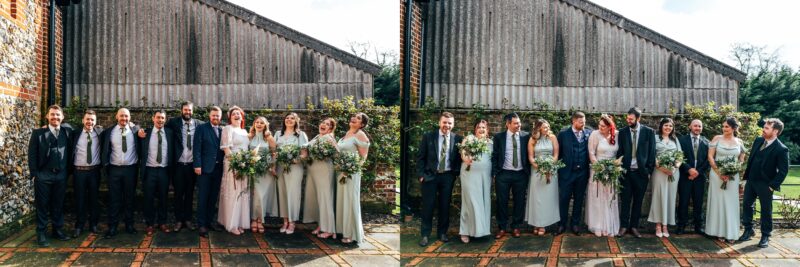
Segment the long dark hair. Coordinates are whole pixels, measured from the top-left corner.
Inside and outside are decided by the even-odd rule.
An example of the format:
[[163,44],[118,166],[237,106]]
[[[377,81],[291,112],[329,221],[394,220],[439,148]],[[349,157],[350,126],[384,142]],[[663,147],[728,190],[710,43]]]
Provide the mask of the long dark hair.
[[739,133],[739,123],[737,119],[733,117],[727,117],[724,122],[725,123],[729,125],[732,128],[734,137],[738,137]]
[[663,126],[668,123],[670,123],[673,125],[673,129],[671,133],[669,135],[669,139],[673,140],[677,140],[676,130],[676,126],[674,122],[671,118],[665,117],[660,120],[658,131],[657,131],[659,138],[662,138],[663,134]]
[[287,131],[287,126],[285,122],[287,117],[291,116],[294,116],[295,120],[295,126],[293,127],[294,135],[299,138],[299,134],[300,130],[299,131],[300,123],[300,119],[298,114],[294,112],[290,112],[285,115],[282,121],[282,123],[281,136],[285,135],[286,129]]

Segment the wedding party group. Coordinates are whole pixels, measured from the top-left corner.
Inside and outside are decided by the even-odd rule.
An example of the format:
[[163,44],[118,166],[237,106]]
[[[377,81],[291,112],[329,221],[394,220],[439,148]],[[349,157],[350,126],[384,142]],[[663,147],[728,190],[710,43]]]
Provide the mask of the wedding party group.
[[[494,182],[497,230],[494,237],[499,239],[508,234],[518,239],[525,224],[533,226],[533,235],[544,235],[546,227],[557,224],[554,236],[569,231],[580,236],[584,221],[588,231],[597,236],[624,237],[627,233],[641,239],[640,222],[647,185],[653,187],[647,221],[655,224],[655,237],[670,237],[668,226],[674,226],[675,234],[683,234],[689,222],[689,206],[691,202],[694,232],[726,242],[745,241],[754,237],[753,218],[755,200],[759,199],[761,238],[757,246],[767,248],[772,227],[772,193],[778,191],[788,172],[788,149],[778,138],[785,126],[779,119],[764,119],[761,137],[756,138],[749,150],[738,136],[740,123],[734,118],[726,118],[722,125],[722,134],[714,136],[710,141],[702,135],[703,121],[691,120],[688,133],[679,137],[674,119],[662,118],[655,130],[640,123],[642,111],[632,107],[626,114],[626,126],[618,130],[612,116],[603,113],[599,118],[597,131],[586,126],[586,115],[581,112],[572,113],[570,126],[554,135],[547,120],[537,119],[532,124],[532,132],[523,132],[519,114],[511,113],[504,117],[505,131],[490,136],[488,121],[478,120],[469,129],[470,133],[464,138],[452,132],[455,123],[453,114],[444,111],[439,118],[439,129],[424,135],[420,144],[417,166],[422,196],[422,218],[420,246],[427,246],[431,235],[434,209],[438,209],[437,238],[448,243],[449,212],[454,182],[460,178],[461,198],[459,230],[461,241],[468,244],[471,238],[491,235],[491,189]],[[740,208],[740,187],[744,183],[743,203]],[[707,183],[708,187],[706,207],[702,207]],[[509,213],[509,198],[514,201]],[[740,235],[740,224],[744,225],[744,232]]]
[[[28,162],[35,189],[37,243],[41,246],[49,246],[46,233],[50,219],[52,223],[52,237],[62,240],[71,239],[62,230],[64,225],[63,210],[68,177],[73,176],[76,218],[73,238],[88,230],[98,235],[99,206],[98,195],[102,172],[106,178],[110,198],[108,204],[108,228],[103,237],[115,238],[120,220],[124,222],[126,233],[135,234],[134,217],[137,183],[141,181],[144,196],[142,206],[147,234],[178,232],[184,229],[198,232],[201,237],[208,237],[208,231],[226,231],[239,236],[247,230],[257,233],[265,233],[265,219],[278,216],[284,221],[278,232],[291,235],[302,216],[302,223],[315,223],[319,226],[311,233],[320,238],[336,238],[339,233],[343,243],[364,243],[360,204],[361,176],[360,169],[368,154],[370,139],[364,130],[370,118],[362,112],[351,115],[346,134],[337,140],[335,135],[336,119],[324,118],[318,125],[318,135],[311,139],[300,129],[301,121],[297,113],[285,114],[281,128],[273,133],[266,117],[256,117],[247,128],[245,110],[236,106],[230,107],[225,115],[220,107],[209,106],[207,122],[193,118],[194,103],[183,102],[180,116],[167,120],[167,111],[157,110],[152,113],[152,127],[144,128],[132,123],[130,110],[121,107],[116,114],[116,124],[104,130],[97,127],[97,113],[87,109],[83,114],[81,129],[64,124],[64,111],[57,105],[50,106],[46,115],[48,126],[33,130],[28,148]],[[168,223],[168,205],[174,208],[174,226]],[[170,184],[174,190],[173,203],[167,203]],[[195,187],[197,191],[197,214],[193,213]],[[223,114],[228,122],[223,124]]]

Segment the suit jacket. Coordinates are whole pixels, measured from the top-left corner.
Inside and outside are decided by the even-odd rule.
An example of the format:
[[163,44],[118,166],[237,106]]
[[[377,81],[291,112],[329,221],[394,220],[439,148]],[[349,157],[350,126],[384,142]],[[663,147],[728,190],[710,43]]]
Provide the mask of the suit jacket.
[[[649,176],[654,171],[656,163],[655,134],[654,130],[642,124],[638,136],[637,155],[635,155],[637,160],[637,166],[640,172],[644,172],[645,176]],[[631,130],[629,126],[626,126],[619,131],[618,139],[619,149],[617,153],[617,157],[624,156],[622,163],[622,167],[630,172],[632,147],[632,141]]]
[[[788,149],[781,141],[777,139],[770,145],[763,150],[758,151],[762,145],[766,140],[762,137],[758,137],[754,141],[743,179],[760,180],[767,182],[770,188],[776,191],[780,191],[780,187],[788,173],[789,161],[789,153]],[[753,166],[753,159],[756,154],[765,159],[762,162],[761,166]]]
[[[434,179],[438,169],[439,161],[439,130],[438,130],[424,134],[419,148],[417,162],[417,170],[419,175],[423,177],[424,181],[430,181]],[[462,142],[462,137],[452,132],[448,148],[449,163],[451,171],[457,176],[460,174],[460,169],[462,161],[456,145]]]
[[[178,117],[172,118],[165,124],[165,127],[171,129],[172,134],[175,141],[175,147],[174,145],[175,153],[175,163],[183,153],[183,145],[186,141],[184,139],[182,128],[184,124],[182,117]],[[193,138],[196,137],[197,127],[206,122],[195,119],[191,119],[195,125],[195,133],[193,133]]]
[[[28,146],[28,166],[32,177],[38,177],[38,172],[44,168],[47,163],[49,154],[50,144],[49,138],[54,136],[48,127],[43,128],[38,128],[33,130]],[[72,161],[73,146],[68,145],[72,143],[72,132],[70,128],[66,128],[62,125],[59,129],[59,136],[64,135],[67,140],[66,146],[64,154],[67,168],[63,171],[68,171],[70,163],[68,162]]]
[[[149,144],[152,133],[153,127],[145,129],[146,134],[145,138],[136,138],[139,143],[138,147],[140,147],[139,159],[140,165],[140,172],[144,178],[146,175],[146,165],[149,154]],[[166,127],[163,127],[164,133],[162,141],[167,143],[167,151],[166,155],[162,155],[162,159],[166,160],[168,169],[169,168],[173,167],[176,160],[175,153],[176,149],[175,148],[176,145],[172,130]]]
[[[72,160],[68,161],[68,165],[71,173],[73,171],[75,166],[74,161],[77,151],[77,147],[80,137],[84,130],[83,128],[82,128],[72,130],[72,141],[70,142],[72,149],[71,156]],[[101,149],[98,153],[102,153],[102,142],[103,144],[102,135],[103,129],[100,127],[96,127],[91,130],[97,135],[101,145]],[[101,164],[102,166],[102,159]]]
[[[111,158],[111,142],[110,138],[111,132],[119,125],[114,125],[104,130],[101,135],[101,143],[102,141],[101,150],[101,161],[103,166],[109,166]],[[138,142],[138,138],[137,134],[140,128],[139,126],[129,122],[130,128],[133,134],[134,138],[134,148],[131,148],[138,154],[140,152]]]
[[[211,123],[205,123],[196,127],[194,140],[193,141],[193,168],[202,168],[202,173],[208,174],[213,172],[217,161],[220,162],[224,159],[224,153],[220,148],[220,137],[218,137]],[[220,133],[224,125],[219,125]]]
[[[493,136],[493,148],[491,160],[492,160],[492,175],[495,176],[503,169],[503,165],[505,158],[505,152],[507,135],[508,131],[503,131],[505,132],[498,133]],[[526,175],[530,175],[531,165],[527,162],[528,154],[528,145],[530,137],[530,133],[520,130],[519,135],[521,150],[521,164]]]
[[[557,141],[559,145],[559,157],[565,164],[564,168],[559,169],[558,177],[566,177],[566,172],[573,169],[575,165],[572,147],[575,142],[578,142],[577,138],[572,130],[571,126],[559,132],[557,136]],[[584,138],[583,145],[586,147],[587,155],[585,162],[581,168],[587,170],[590,168],[589,152],[588,147],[588,140],[592,130],[585,126],[583,130]]]
[[710,168],[708,158],[709,140],[701,135],[698,141],[697,164],[695,167],[695,160],[693,150],[691,133],[683,136],[679,137],[679,142],[684,156],[685,162],[680,167],[680,172],[682,177],[689,177],[688,169],[694,168],[699,172],[700,176],[706,176]]

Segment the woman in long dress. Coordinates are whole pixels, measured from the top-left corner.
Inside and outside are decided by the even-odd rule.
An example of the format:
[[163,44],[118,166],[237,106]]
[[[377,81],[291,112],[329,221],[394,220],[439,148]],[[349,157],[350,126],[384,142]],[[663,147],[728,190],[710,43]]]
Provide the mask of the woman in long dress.
[[[613,236],[617,234],[620,228],[618,199],[616,190],[599,182],[594,180],[594,172],[590,170],[590,177],[587,189],[586,214],[586,221],[588,230],[598,236]],[[616,139],[618,132],[612,117],[606,114],[602,114],[598,123],[599,129],[592,132],[588,140],[588,146],[590,162],[594,164],[600,160],[610,159],[614,159],[619,148]]]
[[[278,194],[274,168],[270,168],[268,172],[256,178],[252,191],[251,224],[251,229],[255,232],[264,233],[264,227],[263,223],[267,216],[274,216],[278,215],[278,209],[277,194]],[[253,149],[258,148],[260,151],[271,154],[274,159],[275,157],[276,142],[269,128],[269,123],[266,118],[259,116],[254,121],[248,136],[250,138],[249,149]]]
[[250,229],[250,191],[247,178],[237,179],[235,174],[229,168],[229,162],[228,158],[234,153],[248,149],[249,140],[247,131],[244,128],[244,122],[245,114],[243,110],[237,106],[233,106],[228,110],[229,124],[223,128],[220,140],[220,148],[225,152],[225,157],[220,191],[218,217],[218,221],[226,230],[235,235],[239,235],[243,233],[245,229]]
[[[474,135],[467,136],[464,142],[472,138],[482,139],[488,143],[488,151],[476,157],[467,155],[462,153],[461,156],[464,163],[461,167],[461,203],[460,226],[459,232],[462,242],[469,243],[470,237],[482,237],[490,234],[491,221],[491,166],[492,142],[488,134],[488,123],[484,120],[479,120],[474,126]],[[465,170],[469,166],[470,170]]]
[[[669,237],[668,225],[675,225],[675,218],[679,171],[680,162],[675,166],[662,166],[658,165],[651,175],[652,187],[651,209],[647,220],[656,224],[655,236],[660,237]],[[671,153],[675,151],[682,151],[674,130],[674,123],[672,119],[668,118],[663,118],[660,122],[659,129],[656,136],[656,156],[661,155],[664,153]],[[669,181],[669,175],[673,175],[673,180]]]
[[[280,215],[283,219],[283,225],[280,229],[280,233],[293,234],[295,229],[295,221],[299,220],[301,204],[302,190],[302,183],[304,172],[302,161],[307,155],[305,150],[301,150],[300,159],[295,160],[290,166],[288,171],[283,170],[283,167],[278,169],[279,203],[279,209]],[[282,131],[276,131],[276,142],[278,147],[286,145],[293,144],[302,147],[306,145],[308,141],[306,134],[299,130],[300,119],[298,115],[294,112],[287,114],[284,118]]]
[[[739,233],[740,221],[739,192],[739,175],[727,176],[721,174],[717,162],[723,159],[730,158],[736,158],[740,163],[744,161],[746,151],[741,140],[737,137],[739,124],[735,118],[728,118],[723,122],[722,133],[724,134],[715,136],[709,144],[708,160],[712,170],[709,176],[709,184],[705,226],[705,233],[710,236],[720,237],[720,241],[732,241],[736,239]],[[722,184],[727,181],[726,189],[721,189]]]
[[[351,243],[354,241],[360,244],[363,243],[364,234],[361,216],[360,194],[361,186],[361,174],[352,174],[350,179],[345,179],[344,184],[340,183],[337,184],[336,199],[336,229],[342,231],[342,243]],[[367,126],[369,118],[365,113],[357,113],[350,118],[348,131],[338,142],[338,148],[340,152],[353,152],[358,153],[361,158],[362,162],[367,159],[370,141],[366,134],[362,129]],[[336,180],[341,179],[344,174],[338,173]]]
[[[336,238],[335,231],[334,202],[334,169],[331,159],[324,160],[313,160],[308,169],[305,197],[303,223],[307,223],[318,222],[318,227],[311,233],[323,239],[331,237]],[[331,144],[335,147],[337,145],[335,140],[334,133],[336,126],[336,121],[331,118],[326,118],[319,124],[318,128],[319,134],[309,142],[309,146],[313,145],[319,142],[327,142]]]
[[557,173],[552,173],[548,177],[544,177],[536,171],[539,166],[535,163],[535,159],[540,157],[551,156],[557,161],[559,154],[559,148],[556,136],[551,132],[549,122],[543,119],[539,119],[534,123],[534,127],[528,145],[528,160],[532,167],[529,184],[528,195],[528,199],[525,212],[525,219],[530,225],[535,226],[534,235],[545,235],[545,227],[560,221],[559,206],[559,198]]

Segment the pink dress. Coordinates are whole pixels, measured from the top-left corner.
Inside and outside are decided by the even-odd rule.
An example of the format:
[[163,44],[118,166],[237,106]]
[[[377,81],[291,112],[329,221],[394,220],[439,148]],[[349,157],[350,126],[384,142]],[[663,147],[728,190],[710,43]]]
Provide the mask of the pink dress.
[[[232,171],[229,170],[229,161],[226,159],[224,163],[223,175],[221,183],[219,202],[218,222],[224,226],[227,231],[231,232],[237,228],[250,229],[250,190],[246,179],[237,180]],[[248,133],[243,129],[231,127],[230,125],[223,128],[222,134],[220,140],[220,145],[221,149],[228,148],[234,153],[248,149],[249,142]]]
[[[594,173],[590,171],[590,177],[587,189],[586,214],[586,221],[589,231],[598,236],[611,236],[616,235],[620,227],[618,202],[619,198],[618,194],[615,190],[600,183],[594,181],[593,177]],[[590,134],[588,147],[591,160],[611,159],[615,158],[618,147],[618,143],[611,145],[607,139],[598,131],[594,131]]]

